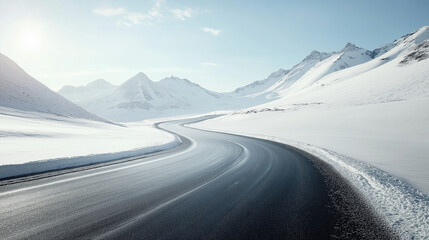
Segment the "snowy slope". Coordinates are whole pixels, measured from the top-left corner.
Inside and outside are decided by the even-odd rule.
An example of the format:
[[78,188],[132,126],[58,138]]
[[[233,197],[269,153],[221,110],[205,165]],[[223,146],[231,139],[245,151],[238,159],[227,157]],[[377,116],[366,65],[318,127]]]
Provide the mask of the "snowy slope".
[[261,81],[257,81],[244,87],[236,89],[234,92],[236,97],[244,98],[251,102],[255,102],[259,104],[272,101],[293,92],[307,87],[313,84],[328,74],[344,69],[372,60],[374,56],[384,53],[391,45],[371,51],[355,46],[354,44],[348,43],[341,51],[337,52],[329,53],[313,51],[299,63],[289,70],[280,70],[272,74],[265,80]]
[[282,79],[278,81],[265,91],[263,92],[268,93],[276,93],[276,96],[279,90],[287,88],[298,80],[303,76],[309,71],[313,69],[316,65],[323,61],[332,56],[332,53],[320,52],[314,50],[305,58],[299,63],[292,68]]
[[236,99],[240,103],[239,106],[243,107],[247,107],[272,101],[281,97],[279,94],[279,90],[286,88],[299,79],[307,72],[313,68],[314,66],[332,55],[324,52],[312,51],[309,55],[291,69],[289,70],[285,70],[281,69],[272,73],[266,80],[257,81],[243,87],[237,89],[229,95]]
[[107,123],[82,119],[68,118],[45,113],[22,111],[10,108],[0,107],[0,144],[1,148],[0,155],[0,179],[12,176],[85,165],[130,157],[174,147],[180,144],[180,139],[169,133],[155,128],[152,123],[125,124],[121,126]]
[[317,63],[298,80],[300,81],[295,81],[290,85],[284,86],[283,85],[281,89],[277,88],[277,89],[283,96],[288,93],[300,90],[307,87],[312,85],[323,77],[331,73],[344,69],[367,62],[368,61],[372,60],[372,52],[362,48],[355,46],[354,44],[348,43],[340,52],[332,54],[331,56]]
[[311,76],[310,71],[294,83],[300,86],[283,92],[280,99],[254,107],[193,125],[200,128],[237,133],[271,139],[296,146],[312,153],[331,164],[357,187],[386,219],[394,229],[398,229],[404,239],[428,239],[429,181],[429,27],[424,27],[411,34],[408,34],[372,55],[373,59],[351,67],[329,73],[314,82],[306,80],[319,78],[319,71],[314,71],[315,77]]
[[274,100],[290,93],[307,87],[313,84],[325,76],[331,73],[357,65],[372,60],[373,56],[384,51],[389,47],[377,49],[377,53],[355,46],[354,44],[348,43],[341,51],[332,53],[313,51],[302,61],[291,69],[279,80],[275,82],[270,86],[262,91],[250,95],[250,97],[257,98],[263,97],[265,100],[264,102],[268,102]]
[[41,83],[29,75],[15,63],[4,55],[0,54],[0,106],[22,110],[29,111],[49,113],[62,116],[77,118],[82,118],[100,121],[105,121],[104,119],[88,112],[56,93],[52,91]]
[[90,83],[85,86],[73,87],[75,86],[65,86],[61,88],[58,92],[59,94],[73,102],[78,103],[82,103],[111,94],[117,87],[103,79],[99,79]]

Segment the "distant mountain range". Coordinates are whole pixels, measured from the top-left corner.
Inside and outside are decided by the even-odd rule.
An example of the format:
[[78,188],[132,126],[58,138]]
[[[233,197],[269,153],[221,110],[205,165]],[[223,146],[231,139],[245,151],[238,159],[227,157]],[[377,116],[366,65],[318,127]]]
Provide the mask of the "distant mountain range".
[[[117,87],[102,79],[99,79],[84,86],[75,87],[71,86],[64,86],[58,93],[68,99],[67,100],[53,92],[30,76],[5,56],[0,55],[0,106],[35,111],[48,112],[59,115],[100,120],[104,118],[114,121],[137,121],[150,118],[165,117],[188,114],[202,113],[220,110],[235,110],[254,106],[285,98],[315,87],[320,85],[321,80],[332,79],[329,84],[344,78],[356,76],[380,67],[394,59],[401,58],[397,67],[413,64],[428,58],[429,30],[426,26],[391,43],[370,51],[349,43],[340,51],[330,53],[313,51],[304,59],[289,70],[280,69],[272,73],[265,79],[254,82],[228,93],[215,93],[187,80],[171,76],[156,82],[152,81],[143,73],[139,73]],[[402,70],[407,71],[407,67]]]
[[227,110],[244,108],[271,101],[279,98],[283,95],[283,91],[295,91],[309,86],[325,75],[366,62],[384,52],[380,50],[375,53],[349,43],[339,52],[328,53],[313,51],[302,61],[289,70],[280,69],[269,75],[266,79],[254,82],[229,93],[218,93],[210,91],[186,79],[181,79],[173,76],[154,83],[143,73],[138,74],[119,86],[114,86],[104,80],[97,80],[85,86],[76,87],[66,86],[59,91],[60,94],[88,110],[106,118],[116,121],[135,121],[148,118],[163,117],[195,113],[200,113],[217,110]]
[[193,83],[186,79],[182,79],[175,77],[165,78],[158,82],[154,82],[147,77],[144,73],[139,73],[119,86],[112,88],[112,85],[106,83],[102,86],[110,86],[104,91],[100,91],[95,94],[82,94],[82,98],[77,98],[79,93],[96,92],[92,90],[87,90],[89,85],[93,86],[94,82],[84,87],[73,87],[67,86],[61,89],[59,93],[81,105],[87,110],[116,121],[135,121],[149,118],[188,114],[213,110],[219,108],[222,101],[225,97],[222,95],[205,89],[197,84]]
[[99,79],[90,83],[85,86],[73,87],[75,86],[65,86],[60,89],[58,93],[70,100],[78,104],[82,103],[98,98],[102,97],[111,93],[118,87],[115,86],[103,79]]
[[[346,72],[346,70],[368,62],[374,61],[389,52],[396,46],[416,33],[409,34],[394,42],[371,51],[357,46],[351,43],[347,43],[344,48],[337,52],[330,53],[313,51],[299,63],[289,70],[280,69],[272,73],[265,79],[254,82],[228,93],[218,93],[210,91],[185,79],[174,77],[167,78],[157,82],[153,82],[143,73],[138,74],[121,85],[116,87],[104,81],[101,87],[95,90],[91,87],[101,80],[92,83],[87,86],[75,87],[67,86],[60,90],[59,93],[88,110],[106,118],[117,121],[135,121],[149,118],[162,117],[186,114],[207,112],[217,110],[226,110],[246,108],[276,100],[310,87],[326,76],[339,72]],[[419,31],[425,32],[426,26]],[[422,39],[427,39],[423,35]]]

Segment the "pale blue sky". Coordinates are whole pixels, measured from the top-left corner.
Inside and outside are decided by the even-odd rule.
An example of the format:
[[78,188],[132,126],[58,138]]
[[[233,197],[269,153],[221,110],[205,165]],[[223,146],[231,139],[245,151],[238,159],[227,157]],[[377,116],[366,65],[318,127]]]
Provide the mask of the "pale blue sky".
[[429,23],[429,1],[347,1],[341,0],[314,1],[198,0],[177,1],[167,0],[112,1],[106,0],[61,0],[0,0],[0,52],[13,59],[31,75],[56,91],[63,85],[81,85],[102,77],[114,84],[120,84],[140,71],[145,72],[152,80],[157,81],[164,77],[173,75],[191,80],[209,89],[217,91],[231,91],[238,87],[263,78],[279,68],[290,68],[301,60],[313,50],[328,51],[339,51],[348,41],[371,50],[381,45],[392,41]]

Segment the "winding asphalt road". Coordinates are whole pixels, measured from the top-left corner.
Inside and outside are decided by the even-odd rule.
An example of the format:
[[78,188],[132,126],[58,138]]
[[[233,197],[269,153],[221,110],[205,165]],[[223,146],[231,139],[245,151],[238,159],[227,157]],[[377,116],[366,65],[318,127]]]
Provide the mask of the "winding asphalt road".
[[[183,143],[177,148],[125,162],[26,181],[18,181],[12,184],[0,182],[0,238],[1,239],[211,239],[326,239],[340,237],[392,238],[391,233],[344,180],[322,165],[316,164],[314,159],[292,148],[268,141],[233,135],[203,131],[181,126],[190,120],[163,123],[159,126],[182,137]],[[345,189],[338,201],[335,195],[338,189]],[[358,210],[360,217],[353,216]]]

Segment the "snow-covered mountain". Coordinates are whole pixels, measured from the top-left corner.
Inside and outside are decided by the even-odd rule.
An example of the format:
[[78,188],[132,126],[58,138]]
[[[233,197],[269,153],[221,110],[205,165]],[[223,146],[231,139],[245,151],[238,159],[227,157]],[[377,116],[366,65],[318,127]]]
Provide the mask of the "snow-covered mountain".
[[117,87],[103,79],[98,79],[90,83],[85,86],[80,86],[76,87],[67,85],[61,88],[58,92],[59,94],[76,103],[82,103],[98,98],[105,96],[113,92]]
[[262,92],[252,94],[245,97],[265,96],[275,96],[274,101],[268,101],[256,108],[277,107],[286,104],[300,102],[304,103],[315,102],[333,102],[344,104],[348,103],[361,104],[381,102],[400,101],[429,96],[429,86],[428,82],[429,74],[429,62],[424,60],[429,59],[429,25],[414,32],[406,35],[391,43],[371,51],[366,50],[349,43],[340,52],[328,53],[321,53],[314,51],[300,63],[292,68],[284,77]]
[[289,70],[281,70],[274,72],[266,79],[261,81],[257,81],[244,87],[236,89],[233,93],[237,98],[237,95],[245,101],[251,102],[259,104],[272,101],[279,98],[278,90],[287,88],[290,85],[299,79],[307,72],[311,69],[317,64],[331,56],[331,54],[323,52],[316,51],[312,51],[309,55],[291,69]]
[[360,48],[351,43],[347,43],[347,45],[339,52],[333,53],[327,58],[317,63],[298,80],[300,81],[295,81],[285,86],[280,86],[275,89],[280,92],[284,95],[290,92],[297,91],[312,85],[323,77],[331,73],[361,64],[366,62],[372,60],[372,52],[362,48]]
[[75,104],[56,93],[52,91],[47,87],[29,75],[13,61],[0,53],[0,106],[15,109],[27,111],[40,112],[53,114],[68,117],[89,119],[99,121],[107,121],[100,117],[88,112]]
[[311,85],[324,76],[330,73],[351,67],[369,61],[375,56],[385,52],[389,47],[391,45],[376,49],[375,52],[360,48],[353,44],[349,43],[340,51],[331,53],[321,52],[314,50],[299,63],[289,70],[285,70],[281,69],[272,73],[266,80],[256,81],[243,87],[237,89],[231,94],[234,96],[243,97],[247,99],[253,99],[253,102],[261,103],[273,101],[274,100],[280,98],[289,92],[301,89]]
[[[64,96],[88,110],[108,119],[116,121],[135,121],[149,118],[171,116],[181,114],[202,113],[217,110],[227,110],[245,108],[272,101],[281,98],[290,89],[299,89],[311,85],[325,75],[368,61],[372,58],[372,52],[348,43],[341,51],[332,53],[313,51],[299,63],[289,70],[280,69],[270,74],[266,79],[253,82],[230,93],[217,93],[207,90],[188,80],[175,77],[166,78],[158,82],[154,82],[141,72],[115,89],[112,85],[106,86],[105,82],[99,90],[93,89],[88,86],[74,87],[66,86],[59,92]],[[382,52],[384,48],[377,51]]]
[[[374,56],[379,54],[387,49],[388,47],[377,49],[377,53],[360,48],[353,44],[349,43],[340,51],[331,53],[312,51],[309,55],[291,69],[283,71],[283,76],[275,81],[262,81],[265,83],[263,88],[258,88],[259,91],[242,91],[240,87],[234,92],[242,92],[249,93],[248,95],[253,98],[260,98],[260,103],[272,101],[279,98],[290,92],[299,90],[309,86],[316,82],[324,76],[334,72],[354,66],[372,60]],[[258,86],[260,81],[257,81],[243,88],[248,89],[255,85]],[[241,94],[242,97],[247,94]]]
[[300,89],[295,89],[284,95],[283,99],[277,101],[284,102],[293,98],[295,102],[300,99],[328,102],[343,102],[349,101],[360,104],[374,102],[381,102],[400,101],[429,96],[429,70],[428,61],[424,61],[429,57],[429,27],[424,27],[413,33],[406,35],[395,41],[389,51],[379,55],[370,61],[365,62],[350,68],[328,74],[321,78],[315,83],[304,88]]
[[165,78],[158,82],[154,82],[147,77],[144,73],[139,73],[115,89],[112,93],[90,100],[81,103],[83,107],[90,111],[112,120],[119,121],[135,121],[149,118],[170,116],[202,112],[213,110],[222,107],[222,98],[226,98],[220,94],[207,90],[197,84],[193,83],[186,79],[182,79],[175,77]]

